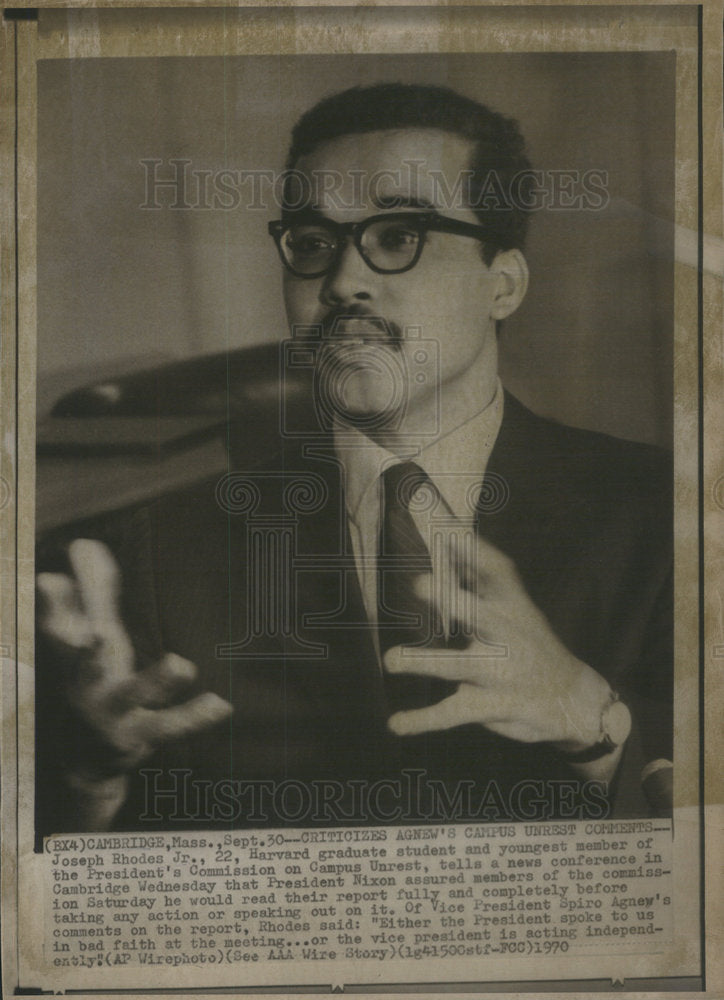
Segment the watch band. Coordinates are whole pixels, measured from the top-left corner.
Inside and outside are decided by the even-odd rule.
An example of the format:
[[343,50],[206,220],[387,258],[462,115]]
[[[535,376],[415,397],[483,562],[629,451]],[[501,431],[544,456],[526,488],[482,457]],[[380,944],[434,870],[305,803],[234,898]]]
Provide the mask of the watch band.
[[565,754],[566,760],[572,763],[585,763],[597,760],[613,752],[624,743],[630,734],[631,726],[631,717],[628,708],[620,699],[619,693],[612,689],[601,713],[599,738],[593,745],[579,752]]

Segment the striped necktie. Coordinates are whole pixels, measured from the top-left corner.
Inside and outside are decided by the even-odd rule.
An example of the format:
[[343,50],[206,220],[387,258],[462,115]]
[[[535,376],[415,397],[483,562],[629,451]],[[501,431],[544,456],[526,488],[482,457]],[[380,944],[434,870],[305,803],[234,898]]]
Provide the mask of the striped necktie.
[[[391,467],[382,474],[383,513],[378,546],[378,624],[381,655],[395,645],[426,647],[442,645],[442,631],[437,613],[414,593],[415,580],[422,574],[431,574],[432,566],[429,550],[416,525],[410,509],[420,505],[426,510],[434,509],[441,498],[435,486],[423,470],[413,462],[404,462]],[[386,688],[391,711],[422,707],[435,703],[455,690],[456,684],[431,678],[409,675],[386,676]]]

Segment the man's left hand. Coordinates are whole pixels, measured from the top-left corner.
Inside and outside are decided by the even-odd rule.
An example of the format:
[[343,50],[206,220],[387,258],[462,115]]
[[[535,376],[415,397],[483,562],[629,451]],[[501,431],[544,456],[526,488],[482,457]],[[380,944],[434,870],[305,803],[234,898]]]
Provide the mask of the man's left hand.
[[[602,676],[567,650],[527,593],[510,558],[476,536],[469,536],[466,544],[450,543],[449,556],[454,568],[453,578],[461,582],[444,598],[448,614],[470,639],[464,650],[393,646],[384,657],[385,669],[392,674],[425,675],[459,683],[457,691],[440,702],[420,709],[397,712],[389,718],[388,726],[396,735],[413,735],[475,722],[502,736],[526,743],[546,742],[563,751],[574,754],[587,749],[599,741],[602,712],[610,696],[610,686]],[[420,578],[420,589],[430,601],[430,578]]]

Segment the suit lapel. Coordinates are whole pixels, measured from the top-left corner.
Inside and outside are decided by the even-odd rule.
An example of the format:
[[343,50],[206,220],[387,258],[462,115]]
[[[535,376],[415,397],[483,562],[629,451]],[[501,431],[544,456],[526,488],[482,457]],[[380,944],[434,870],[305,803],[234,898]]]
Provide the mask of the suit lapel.
[[297,610],[300,632],[306,641],[324,644],[325,652],[314,660],[319,676],[325,678],[330,698],[338,703],[337,711],[354,727],[383,727],[386,720],[383,683],[374,648],[372,630],[365,611],[349,530],[341,482],[340,468],[331,445],[312,449],[304,457],[302,468],[324,482],[326,495],[324,503],[308,514],[300,514],[297,523],[297,563],[300,568],[296,578]]
[[554,581],[555,513],[565,487],[561,482],[555,451],[536,417],[506,391],[504,417],[483,478],[476,519],[476,530],[485,539],[505,553],[513,560],[528,590],[536,600],[544,599]]

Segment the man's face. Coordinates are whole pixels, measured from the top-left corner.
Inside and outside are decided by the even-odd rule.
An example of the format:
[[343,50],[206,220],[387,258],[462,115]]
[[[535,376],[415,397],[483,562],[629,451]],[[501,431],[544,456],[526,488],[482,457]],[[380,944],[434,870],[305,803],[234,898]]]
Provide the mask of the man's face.
[[[497,374],[497,355],[493,307],[501,276],[483,263],[481,243],[472,237],[430,231],[419,260],[411,270],[394,275],[372,271],[349,238],[333,270],[319,278],[297,277],[285,271],[284,292],[288,319],[293,335],[305,327],[321,327],[327,343],[318,361],[333,373],[334,409],[364,422],[403,416],[406,431],[427,430],[439,400],[462,399],[474,411],[487,403],[493,391]],[[309,177],[319,215],[337,222],[354,222],[388,212],[435,210],[439,215],[478,225],[479,220],[460,195],[450,198],[470,162],[471,143],[463,138],[433,129],[402,129],[344,136],[322,144],[297,162],[296,168]],[[439,362],[434,361],[435,345],[439,351]]]

